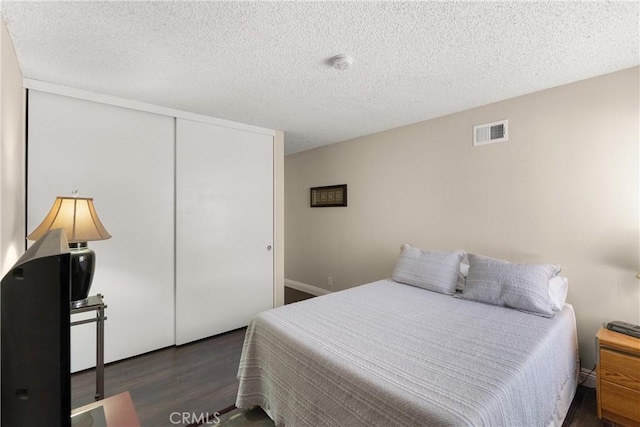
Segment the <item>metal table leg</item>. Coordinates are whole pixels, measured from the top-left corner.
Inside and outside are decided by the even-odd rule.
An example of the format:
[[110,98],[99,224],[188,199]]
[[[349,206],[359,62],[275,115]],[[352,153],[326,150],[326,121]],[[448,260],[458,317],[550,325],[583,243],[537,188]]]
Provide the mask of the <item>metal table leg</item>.
[[91,296],[81,305],[71,307],[71,315],[92,311],[96,311],[96,316],[93,318],[70,322],[70,326],[74,326],[79,325],[96,322],[96,388],[95,399],[98,400],[104,399],[105,395],[104,388],[104,321],[108,320],[105,314],[105,309],[108,307],[104,304],[101,293],[96,296]]
[[102,305],[98,308],[98,312],[97,314],[98,318],[97,322],[96,347],[96,392],[95,399],[99,400],[104,398],[104,305]]

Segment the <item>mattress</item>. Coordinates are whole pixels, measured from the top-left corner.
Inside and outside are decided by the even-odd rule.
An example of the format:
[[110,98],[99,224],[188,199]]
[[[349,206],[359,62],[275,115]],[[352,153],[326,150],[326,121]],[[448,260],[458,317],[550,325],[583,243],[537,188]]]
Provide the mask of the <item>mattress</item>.
[[464,300],[387,280],[377,282],[263,312],[252,320],[247,330],[238,373],[240,383],[236,404],[240,409],[261,406],[278,425],[296,426],[546,426],[561,423],[575,390],[578,358],[575,318],[572,307],[567,305],[552,318],[545,318],[505,308]]

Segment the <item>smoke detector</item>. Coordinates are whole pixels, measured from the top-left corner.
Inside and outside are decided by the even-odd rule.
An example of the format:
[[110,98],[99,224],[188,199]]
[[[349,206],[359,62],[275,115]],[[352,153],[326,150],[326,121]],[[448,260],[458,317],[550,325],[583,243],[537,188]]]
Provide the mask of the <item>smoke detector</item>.
[[340,54],[333,57],[329,61],[332,67],[339,70],[345,70],[350,68],[353,63],[353,58],[349,55],[344,54]]

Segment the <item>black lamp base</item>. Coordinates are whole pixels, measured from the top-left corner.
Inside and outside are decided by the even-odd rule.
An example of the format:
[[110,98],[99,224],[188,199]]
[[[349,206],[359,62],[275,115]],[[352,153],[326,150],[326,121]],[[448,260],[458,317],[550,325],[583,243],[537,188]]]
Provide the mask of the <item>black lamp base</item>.
[[71,307],[78,307],[86,304],[89,292],[91,287],[93,275],[95,267],[95,253],[91,249],[87,247],[87,242],[81,242],[77,243],[70,243],[71,267]]

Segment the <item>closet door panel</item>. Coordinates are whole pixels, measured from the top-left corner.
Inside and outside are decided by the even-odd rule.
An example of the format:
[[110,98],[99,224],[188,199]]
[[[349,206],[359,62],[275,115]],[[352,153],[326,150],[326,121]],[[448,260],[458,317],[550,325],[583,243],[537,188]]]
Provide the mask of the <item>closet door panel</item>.
[[266,135],[187,120],[177,119],[176,146],[176,344],[182,344],[244,326],[259,312],[273,307],[273,137]]
[[[110,362],[174,344],[174,118],[68,97],[30,90],[28,120],[28,185],[27,232],[31,232],[43,219],[58,195],[69,195],[77,188],[80,197],[93,197],[97,213],[113,238],[88,244],[96,252],[96,268],[90,295],[101,293],[107,306],[105,328],[105,361]],[[95,323],[72,327],[72,368],[75,372],[95,365]]]

